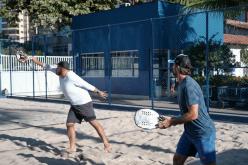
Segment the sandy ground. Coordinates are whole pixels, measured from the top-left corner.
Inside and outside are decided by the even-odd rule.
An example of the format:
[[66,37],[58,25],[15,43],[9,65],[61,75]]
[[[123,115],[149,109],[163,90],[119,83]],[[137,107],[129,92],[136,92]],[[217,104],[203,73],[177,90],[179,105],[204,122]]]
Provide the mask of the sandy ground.
[[[60,151],[67,147],[67,139],[64,121],[65,122],[69,105],[65,104],[61,104],[40,102],[26,101],[14,99],[0,99],[0,165],[42,165],[46,164],[51,165],[70,165],[83,164],[87,165],[91,164],[98,165],[102,164],[115,165],[144,165],[148,164],[157,165],[161,164],[168,165],[172,164],[172,160],[178,140],[183,130],[182,126],[172,127],[166,130],[153,130],[147,131],[136,127],[133,121],[134,112],[111,110],[95,109],[98,119],[105,129],[113,148],[111,153],[105,153],[103,149],[103,145],[94,129],[88,124],[84,122],[80,125],[77,125],[77,144],[79,157],[65,159],[60,156]],[[244,124],[238,124],[219,122],[215,122],[217,130],[217,138],[216,142],[217,150],[217,164],[222,165],[248,165],[248,127]],[[200,164],[198,159],[192,158],[186,163],[190,165],[196,165]]]

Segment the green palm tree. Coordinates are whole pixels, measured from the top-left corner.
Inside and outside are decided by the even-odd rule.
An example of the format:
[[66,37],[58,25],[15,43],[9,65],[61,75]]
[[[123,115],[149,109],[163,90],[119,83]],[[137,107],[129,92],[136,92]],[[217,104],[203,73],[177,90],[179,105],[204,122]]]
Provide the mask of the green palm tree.
[[187,7],[193,8],[210,9],[208,10],[215,9],[221,9],[231,7],[239,6],[247,4],[248,2],[247,0],[196,0],[192,1],[189,5],[188,3]]
[[231,7],[243,5],[248,4],[248,0],[168,0],[168,2],[177,3],[179,3],[183,5],[186,5],[186,7],[191,8],[205,9],[209,10],[214,9],[221,9]]
[[199,9],[206,10],[214,10],[222,12],[224,11],[224,18],[227,19],[234,19],[241,14],[248,11],[248,0],[168,0],[168,2],[177,3],[181,3],[179,4],[185,5],[185,9],[190,9],[190,11],[199,10]]

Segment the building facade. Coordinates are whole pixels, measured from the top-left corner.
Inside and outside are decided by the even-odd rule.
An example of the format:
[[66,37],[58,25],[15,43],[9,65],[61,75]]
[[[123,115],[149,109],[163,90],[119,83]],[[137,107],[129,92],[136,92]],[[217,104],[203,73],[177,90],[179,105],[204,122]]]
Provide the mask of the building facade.
[[18,16],[19,21],[16,24],[16,26],[11,26],[7,21],[5,18],[1,18],[1,22],[0,20],[1,26],[1,30],[2,36],[4,36],[9,39],[15,42],[22,43],[24,43],[31,40],[31,34],[30,29],[29,18],[28,14],[24,9]]
[[[248,73],[247,64],[242,61],[242,52],[248,52],[248,23],[247,19],[242,21],[241,20],[227,19],[225,21],[224,44],[227,44],[232,52],[235,56],[236,67],[233,72],[233,75],[236,76],[242,77],[244,76],[248,76]],[[248,55],[248,54],[246,55],[247,57]]]
[[[199,38],[206,36],[206,13],[200,12],[195,14],[181,15],[182,6],[175,4],[167,3],[163,1],[155,1],[148,3],[120,8],[107,11],[74,17],[72,24],[73,33],[72,36],[72,45],[76,71],[80,75],[93,84],[114,94],[151,96],[151,92],[154,84],[157,89],[161,91],[159,95],[168,95],[170,84],[172,61],[176,55],[182,52],[187,47],[195,42]],[[208,33],[209,37],[215,35],[214,39],[223,42],[223,16],[216,17],[216,14],[208,14],[208,26],[215,26]]]

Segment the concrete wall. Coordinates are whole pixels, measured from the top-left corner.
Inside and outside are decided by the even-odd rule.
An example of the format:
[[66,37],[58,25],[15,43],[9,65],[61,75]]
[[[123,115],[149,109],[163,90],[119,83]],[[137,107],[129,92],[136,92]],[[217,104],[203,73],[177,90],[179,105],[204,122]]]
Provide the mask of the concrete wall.
[[[3,72],[0,72],[1,91],[2,91],[7,88],[9,95],[12,87],[12,95],[15,96],[33,96],[33,72],[31,71],[12,71],[10,76],[10,72],[6,71]],[[35,96],[45,96],[46,94],[46,86],[45,75],[45,71],[34,71]],[[58,76],[53,73],[49,71],[47,73],[47,95],[54,95],[63,94],[60,90],[59,80]]]

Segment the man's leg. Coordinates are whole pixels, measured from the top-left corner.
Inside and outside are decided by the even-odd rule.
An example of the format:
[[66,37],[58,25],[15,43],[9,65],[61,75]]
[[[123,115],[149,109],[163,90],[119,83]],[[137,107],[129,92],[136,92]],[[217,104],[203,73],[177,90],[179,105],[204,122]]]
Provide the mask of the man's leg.
[[110,145],[108,140],[104,132],[104,130],[100,123],[96,120],[94,119],[95,120],[90,120],[89,122],[95,129],[102,140],[104,144],[104,147],[105,151],[110,152],[111,150],[111,145]]
[[73,109],[73,108],[72,106],[68,113],[66,124],[67,129],[67,133],[69,140],[69,149],[68,147],[69,152],[73,152],[76,151],[76,136],[75,127],[75,123],[81,123],[81,119],[78,119]]
[[187,156],[184,156],[176,153],[173,158],[173,165],[184,165],[185,160],[186,162]]
[[216,136],[214,131],[211,135],[211,136],[196,140],[194,140],[194,144],[196,148],[199,155],[200,160],[203,165],[216,165],[216,155],[215,144]]
[[66,124],[67,128],[67,133],[69,140],[69,152],[73,152],[76,151],[76,139],[75,124],[73,123],[68,123]]
[[173,165],[184,165],[184,164],[186,160],[189,156],[195,156],[196,154],[196,150],[194,146],[190,141],[187,136],[185,132],[184,132],[179,140],[179,143],[178,141],[176,152],[173,158]]

